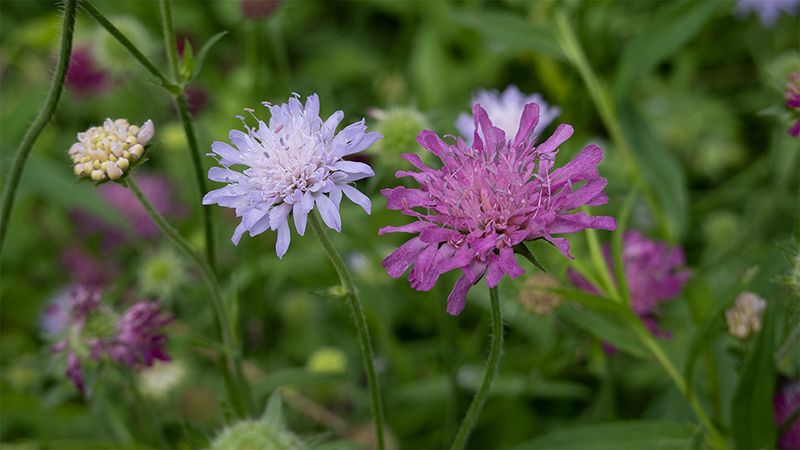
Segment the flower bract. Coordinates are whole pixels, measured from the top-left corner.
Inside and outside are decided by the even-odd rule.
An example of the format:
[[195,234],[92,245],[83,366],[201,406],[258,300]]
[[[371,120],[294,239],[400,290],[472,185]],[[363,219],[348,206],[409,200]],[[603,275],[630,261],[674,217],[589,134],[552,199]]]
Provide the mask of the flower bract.
[[417,141],[442,161],[443,167],[437,170],[425,166],[417,154],[402,155],[422,172],[397,172],[397,177],[411,177],[423,186],[419,189],[408,189],[402,186],[383,190],[389,209],[399,210],[417,220],[405,226],[382,228],[379,233],[398,232],[419,233],[381,262],[392,277],[399,277],[413,264],[409,278],[412,288],[424,291],[432,289],[440,274],[460,267],[463,273],[448,298],[447,313],[458,315],[464,307],[467,291],[485,275],[488,287],[496,286],[505,273],[515,277],[525,272],[516,261],[513,247],[527,240],[545,239],[569,257],[569,241],[551,234],[572,233],[588,228],[616,230],[616,221],[610,217],[592,217],[582,212],[568,212],[584,205],[600,205],[609,201],[604,191],[606,180],[600,177],[596,166],[602,158],[602,150],[594,145],[587,146],[574,160],[553,171],[558,147],[571,136],[573,128],[565,124],[560,125],[553,136],[535,147],[532,134],[539,120],[539,105],[530,103],[524,107],[517,133],[509,140],[504,131],[494,126],[486,110],[479,104],[473,108],[474,125],[473,146],[467,147],[461,138],[449,145],[431,131],[420,132]]
[[[286,252],[290,242],[288,219],[291,213],[298,234],[304,235],[308,215],[316,205],[325,224],[338,232],[342,231],[339,205],[343,194],[370,213],[371,205],[369,198],[350,184],[355,181],[375,175],[369,165],[344,159],[348,156],[363,150],[382,137],[378,132],[367,132],[364,120],[350,125],[335,134],[335,130],[343,117],[342,111],[337,111],[324,122],[319,116],[319,97],[315,94],[308,97],[305,106],[296,98],[290,98],[288,103],[279,106],[267,105],[271,114],[269,123],[259,120],[256,128],[245,127],[247,132],[232,130],[229,137],[234,146],[221,142],[214,142],[212,148],[222,167],[211,168],[208,175],[211,180],[227,183],[225,187],[212,191],[204,196],[203,203],[235,208],[237,217],[243,217],[231,240],[237,245],[245,230],[254,236],[269,229],[277,231],[276,253],[281,258]],[[242,173],[230,168],[236,165],[248,166]]]

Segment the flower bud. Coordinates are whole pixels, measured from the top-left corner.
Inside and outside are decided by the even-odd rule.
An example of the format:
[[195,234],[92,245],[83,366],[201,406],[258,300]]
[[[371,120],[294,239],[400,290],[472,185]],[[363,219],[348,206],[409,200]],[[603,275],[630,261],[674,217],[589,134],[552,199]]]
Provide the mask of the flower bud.
[[113,180],[119,179],[130,166],[131,162],[140,159],[144,152],[144,144],[152,138],[154,131],[153,121],[149,120],[141,127],[129,125],[127,119],[118,119],[113,121],[109,118],[105,120],[102,127],[93,127],[86,131],[78,134],[79,142],[72,145],[68,152],[74,165],[74,173],[79,176],[91,177],[94,181],[101,181],[109,178]]
[[751,333],[755,334],[759,332],[761,327],[761,322],[766,305],[766,301],[755,293],[744,291],[737,296],[734,306],[725,312],[726,321],[728,325],[730,334],[742,340],[747,338]]
[[152,120],[147,120],[136,135],[136,138],[140,144],[144,145],[152,139],[154,132],[154,126]]
[[114,161],[108,161],[106,169],[108,175],[111,180],[117,180],[122,176],[123,172]]

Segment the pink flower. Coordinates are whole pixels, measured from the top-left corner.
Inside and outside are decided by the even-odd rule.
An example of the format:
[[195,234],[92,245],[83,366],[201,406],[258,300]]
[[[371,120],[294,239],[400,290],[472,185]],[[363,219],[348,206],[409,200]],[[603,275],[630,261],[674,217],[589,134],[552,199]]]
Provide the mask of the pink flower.
[[[654,335],[666,338],[670,335],[660,330],[655,319],[658,314],[658,303],[673,298],[680,293],[686,281],[692,274],[689,269],[677,270],[686,262],[681,247],[668,247],[665,242],[647,240],[637,230],[625,231],[623,239],[622,260],[629,292],[632,311],[639,316]],[[588,293],[599,294],[600,291],[576,271],[569,269],[567,275],[575,286]],[[614,274],[614,265],[609,245],[605,245],[604,250],[606,262],[612,275]]]
[[98,68],[92,56],[90,47],[86,46],[82,46],[73,50],[70,60],[66,78],[66,84],[78,97],[83,98],[89,93],[95,94],[99,94],[107,90],[109,74],[105,71]]
[[[398,227],[385,227],[378,233],[399,232],[420,233],[381,262],[391,276],[397,278],[413,265],[409,278],[412,288],[423,291],[431,290],[441,273],[460,268],[464,274],[456,283],[448,299],[447,312],[455,316],[463,310],[468,290],[485,275],[488,287],[495,287],[505,273],[514,278],[526,272],[515,261],[513,247],[526,240],[545,239],[570,258],[568,240],[551,234],[576,232],[588,228],[616,230],[616,221],[610,217],[591,217],[582,212],[568,213],[583,205],[603,205],[609,200],[603,190],[607,181],[600,177],[596,165],[602,158],[602,150],[594,145],[587,146],[575,159],[559,169],[553,170],[557,147],[571,136],[573,128],[565,124],[560,125],[553,136],[535,147],[533,131],[539,121],[539,105],[530,102],[524,108],[517,133],[513,140],[507,140],[504,131],[494,126],[485,110],[478,104],[473,108],[474,126],[474,144],[468,149],[460,137],[455,144],[447,144],[432,131],[422,131],[416,140],[442,160],[443,168],[435,170],[425,166],[418,155],[406,154],[402,156],[423,172],[397,171],[397,177],[409,176],[422,185],[422,189],[408,189],[402,186],[383,190],[389,208],[417,218],[413,223]],[[587,183],[575,190],[574,185],[583,181]],[[415,206],[425,212],[414,211]]]
[[117,333],[107,347],[107,352],[112,359],[126,364],[132,367],[137,367],[140,363],[150,367],[155,359],[166,361],[171,359],[167,354],[164,347],[168,336],[160,332],[161,328],[172,322],[172,318],[160,310],[158,302],[140,301],[126,311],[117,324]]
[[[790,108],[800,111],[800,94],[794,94],[793,97],[786,101],[785,105]],[[800,134],[800,117],[788,131],[788,133],[793,137],[798,137]]]
[[[773,400],[773,409],[776,428],[781,427],[792,415],[800,406],[800,382],[794,381],[787,384],[774,395]],[[796,418],[781,435],[777,437],[777,444],[779,448],[786,449],[795,449],[800,448],[800,418]]]

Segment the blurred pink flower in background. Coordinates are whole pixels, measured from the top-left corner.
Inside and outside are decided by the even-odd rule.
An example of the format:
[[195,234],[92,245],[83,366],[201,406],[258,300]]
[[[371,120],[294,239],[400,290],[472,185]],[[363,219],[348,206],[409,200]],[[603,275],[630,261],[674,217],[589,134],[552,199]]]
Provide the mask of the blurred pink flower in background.
[[97,95],[102,93],[108,88],[110,76],[108,72],[100,68],[95,64],[90,47],[85,45],[73,49],[66,77],[66,84],[70,91],[74,93],[77,97],[82,98],[89,94]]
[[[780,428],[800,407],[800,381],[795,380],[786,384],[776,392],[773,398],[773,409],[776,428]],[[777,444],[780,449],[800,449],[800,417],[795,417],[794,421],[785,430],[781,435],[777,436]]]

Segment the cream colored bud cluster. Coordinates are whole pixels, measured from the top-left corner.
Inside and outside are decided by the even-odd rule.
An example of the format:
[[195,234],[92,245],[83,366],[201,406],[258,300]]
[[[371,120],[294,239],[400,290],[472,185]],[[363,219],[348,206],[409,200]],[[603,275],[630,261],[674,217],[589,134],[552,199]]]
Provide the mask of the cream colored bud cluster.
[[83,177],[90,177],[95,181],[101,181],[108,178],[112,180],[119,179],[130,166],[141,157],[144,151],[144,146],[154,136],[154,126],[151,120],[147,120],[141,127],[130,125],[126,119],[118,119],[114,122],[109,118],[104,123],[102,127],[93,127],[86,131],[78,134],[78,143],[73,144],[69,151],[74,164],[74,171],[76,175]]
[[746,339],[751,333],[754,334],[760,332],[762,317],[766,308],[766,301],[755,293],[744,291],[736,298],[734,306],[725,312],[726,319],[729,329],[730,334],[740,339]]

